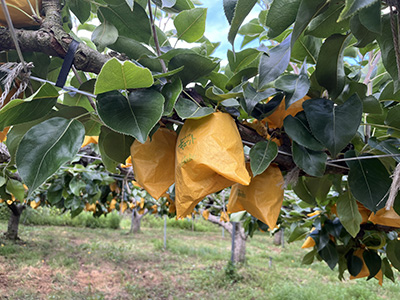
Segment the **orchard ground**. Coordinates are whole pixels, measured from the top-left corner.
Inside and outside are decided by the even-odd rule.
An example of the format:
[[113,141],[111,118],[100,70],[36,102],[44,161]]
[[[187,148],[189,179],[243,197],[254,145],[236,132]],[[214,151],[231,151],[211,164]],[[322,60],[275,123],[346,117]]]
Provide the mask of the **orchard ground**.
[[[163,220],[149,216],[143,219],[142,233],[133,236],[128,234],[130,223],[128,218],[122,220],[120,229],[68,227],[64,226],[29,226],[21,225],[20,233],[21,241],[16,244],[0,240],[0,299],[301,299],[397,299],[400,294],[400,275],[396,271],[396,284],[386,279],[381,288],[375,278],[368,282],[364,279],[340,282],[337,278],[337,272],[332,272],[324,262],[315,262],[311,265],[301,265],[301,259],[308,250],[301,249],[301,242],[286,244],[284,248],[273,245],[273,238],[267,233],[256,233],[253,238],[248,238],[247,255],[247,262],[235,270],[228,266],[230,255],[231,240],[227,232],[223,238],[221,228],[202,220],[196,220],[194,228],[200,231],[191,231],[191,225],[186,229],[179,228],[173,219],[168,222],[168,238],[167,249],[163,250]],[[3,233],[6,229],[6,222],[1,222],[0,229]]]

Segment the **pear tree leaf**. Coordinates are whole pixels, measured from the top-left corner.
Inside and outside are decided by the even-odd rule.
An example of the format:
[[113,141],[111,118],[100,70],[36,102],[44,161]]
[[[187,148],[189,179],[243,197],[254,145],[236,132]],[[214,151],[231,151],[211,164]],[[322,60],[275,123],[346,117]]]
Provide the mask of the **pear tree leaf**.
[[311,176],[320,177],[324,175],[325,171],[327,156],[325,152],[319,151],[314,151],[306,148],[300,145],[293,141],[292,148],[293,160],[298,167]]
[[97,49],[99,52],[103,52],[105,48],[106,47],[116,42],[118,38],[118,31],[116,27],[110,23],[105,21],[105,22],[100,24],[93,32],[91,38],[92,42],[96,45]]
[[185,41],[191,43],[198,41],[204,35],[207,10],[206,8],[194,8],[190,10],[185,10],[179,13],[174,20],[174,24],[177,31],[177,38]]
[[115,90],[122,89],[131,89],[144,88],[149,87],[153,85],[153,78],[151,73],[149,69],[140,67],[129,61],[121,62],[116,59],[117,58],[113,58],[104,64],[99,74],[95,85],[95,89],[94,93],[99,94]]
[[278,154],[278,147],[276,143],[270,140],[266,141],[261,141],[255,144],[251,149],[249,154],[250,156],[250,166],[254,177],[262,173],[268,168],[270,164],[275,158]]
[[362,217],[358,210],[358,206],[356,201],[349,191],[339,196],[337,202],[337,212],[339,219],[341,223],[349,234],[354,238],[355,238],[358,233],[360,229],[360,225],[362,221]]
[[320,99],[309,99],[303,103],[303,107],[312,132],[316,139],[326,146],[331,153],[332,157],[336,157],[339,152],[349,143],[356,133],[361,122],[362,108],[362,103],[357,94],[353,94],[343,105],[337,105],[331,100],[319,98]]
[[45,121],[33,127],[25,134],[20,143],[16,153],[16,163],[20,176],[29,188],[29,195],[59,169],[61,165],[73,159],[79,150],[84,140],[85,130],[83,125],[78,121],[73,119],[69,120],[60,117],[56,117]]
[[100,94],[97,97],[97,106],[99,115],[105,124],[115,131],[118,132],[135,137],[140,143],[145,143],[150,132],[160,119],[162,115],[164,104],[164,98],[158,91],[147,89],[137,90],[130,93],[128,98],[117,91],[113,91]]
[[175,105],[175,109],[179,117],[183,119],[199,119],[203,117],[207,116],[213,113],[214,109],[210,107],[202,107],[190,100],[185,98],[180,97],[176,103]]

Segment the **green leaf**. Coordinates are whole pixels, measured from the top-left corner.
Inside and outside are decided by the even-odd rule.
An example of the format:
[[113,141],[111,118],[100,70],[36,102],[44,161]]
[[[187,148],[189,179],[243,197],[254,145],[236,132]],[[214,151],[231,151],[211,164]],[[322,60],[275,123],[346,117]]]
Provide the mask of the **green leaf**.
[[92,42],[96,45],[98,51],[103,52],[105,48],[106,47],[116,42],[118,38],[118,31],[116,27],[110,23],[106,21],[103,22],[105,23],[100,24],[93,32],[91,38]]
[[78,0],[69,0],[68,3],[70,9],[78,19],[79,20],[81,24],[83,24],[89,19],[91,11],[91,6],[90,2]]
[[296,117],[289,115],[284,120],[284,127],[285,131],[291,139],[300,145],[314,151],[322,151],[325,147],[319,142],[318,142],[311,133],[307,123],[305,123],[306,120],[300,118],[296,116]]
[[362,9],[372,5],[373,4],[379,0],[346,0],[346,4],[339,17],[338,20],[339,21],[343,20],[350,17],[354,15]]
[[379,98],[380,101],[386,100],[400,102],[400,91],[396,91],[398,92],[394,93],[394,86],[393,81],[391,81],[385,86],[380,95]]
[[271,162],[275,159],[278,154],[278,147],[276,143],[270,140],[266,141],[261,141],[255,144],[251,149],[249,154],[250,158],[250,167],[254,177],[258,175],[263,173],[269,166]]
[[11,194],[18,200],[22,202],[24,199],[25,193],[25,189],[22,183],[19,181],[13,179],[9,179],[7,182],[6,189],[7,192]]
[[335,105],[334,102],[327,99],[309,99],[302,104],[313,135],[324,145],[327,147],[330,152],[332,157],[336,157],[339,152],[349,143],[356,133],[361,120],[362,110],[362,104],[358,96],[355,94],[342,105]]
[[229,63],[229,67],[232,72],[236,73],[246,68],[251,67],[257,67],[258,65],[257,61],[256,59],[260,56],[260,52],[258,50],[251,48],[238,52],[234,53],[230,50],[228,50],[228,55],[227,53]]
[[196,8],[189,10],[185,10],[178,14],[174,20],[174,25],[177,31],[177,39],[180,40],[180,39],[185,41],[191,43],[198,41],[204,35],[205,29],[207,10],[206,8]]
[[328,8],[321,13],[313,19],[311,21],[305,33],[312,35],[316,37],[324,38],[328,37],[333,34],[342,34],[346,32],[349,28],[349,20],[344,20],[340,22],[336,22],[344,6],[345,0],[341,0],[339,1],[335,1],[330,3]]
[[33,95],[28,98],[21,100],[16,99],[11,101],[0,110],[0,131],[2,131],[5,127],[24,123],[38,119],[42,117],[48,113],[54,106],[57,102],[58,94],[57,90],[52,86],[50,84],[46,83]]
[[251,116],[259,120],[261,120],[270,115],[278,108],[284,96],[282,93],[279,93],[266,103],[265,104],[261,103],[257,103],[252,111]]
[[388,110],[387,116],[385,120],[385,124],[391,127],[397,128],[400,129],[400,121],[399,117],[400,109],[400,105],[397,105]]
[[327,199],[327,197],[332,185],[332,182],[327,174],[324,177],[318,178],[309,177],[304,179],[304,183],[310,193],[317,201],[320,205]]
[[[306,228],[298,226],[296,226],[292,232],[290,234],[288,239],[288,243],[294,242],[294,241],[302,239],[306,236],[308,231]],[[297,225],[295,224],[293,223],[293,225]]]
[[[400,149],[399,151],[398,147],[394,145],[397,143],[397,139],[390,139],[379,142],[375,137],[371,137],[368,141],[368,145],[384,153],[389,154],[400,154]],[[393,156],[393,159],[400,163],[400,156]]]
[[320,177],[324,175],[325,169],[325,165],[327,158],[326,152],[318,151],[314,151],[306,148],[300,145],[293,141],[292,146],[293,159],[296,165],[301,169],[308,174],[312,176]]
[[126,159],[130,156],[130,148],[134,141],[133,137],[118,133],[107,128],[102,129],[102,148],[107,156],[113,160],[119,163],[125,163]]
[[392,240],[387,243],[386,252],[387,257],[392,265],[394,267],[398,270],[400,271],[400,241],[396,239],[397,240]]
[[23,137],[26,133],[29,130],[34,126],[46,120],[46,118],[42,118],[31,122],[26,123],[13,126],[11,128],[7,135],[6,145],[11,157],[9,164],[14,166],[15,162],[15,158],[18,146]]
[[276,79],[285,71],[289,63],[290,59],[290,43],[291,35],[289,35],[284,41],[270,50],[269,54],[263,54],[260,59],[259,70],[259,90],[264,90],[267,84]]
[[[88,111],[94,111],[94,109],[91,105],[88,99],[88,97],[83,95],[79,93],[68,93],[64,94],[63,104],[70,106],[79,106],[84,108]],[[83,83],[80,85],[79,90],[86,91],[92,93],[93,93],[95,81],[96,80],[92,79]]]
[[183,119],[199,119],[208,115],[212,114],[214,111],[214,109],[210,107],[202,107],[200,106],[196,103],[188,99],[180,97],[176,103],[175,105],[175,109],[179,117]]
[[377,36],[377,40],[381,51],[383,64],[385,68],[394,81],[394,93],[400,90],[400,83],[399,79],[398,74],[396,59],[392,34],[390,23],[390,17],[388,13],[382,17],[382,23],[383,25],[382,30],[382,34]]
[[219,64],[219,60],[212,60],[209,58],[193,52],[191,53],[185,53],[179,54],[173,57],[169,62],[168,67],[170,70],[179,68],[183,66],[184,68],[179,74],[182,81],[183,86],[185,86],[189,83],[193,82],[198,79],[208,74],[216,68]]
[[384,257],[382,261],[382,268],[384,275],[388,278],[393,282],[395,282],[395,279],[393,271],[391,266],[387,257]]
[[229,23],[230,24],[231,24],[234,16],[236,4],[237,4],[238,0],[223,0],[223,6],[225,14],[226,17]]
[[344,50],[351,39],[351,35],[346,35],[334,34],[325,40],[320,50],[318,59],[316,67],[316,77],[319,84],[327,89],[330,95],[333,99],[337,97],[342,91],[344,87],[345,82],[344,61],[343,59],[344,55]]
[[309,265],[311,265],[313,263],[315,256],[317,252],[317,250],[313,249],[315,250],[313,250],[309,252],[304,256],[302,260],[302,264]]
[[118,52],[126,54],[130,58],[137,61],[140,64],[152,70],[157,72],[161,72],[162,68],[159,59],[154,57],[156,53],[154,53],[141,43],[133,39],[123,36],[119,36],[115,43],[108,46],[111,49]]
[[375,1],[372,5],[364,8],[359,12],[359,17],[362,24],[370,31],[374,32],[378,34],[381,34],[382,29],[381,16],[381,2],[379,1]]
[[209,99],[220,102],[221,101],[234,98],[241,97],[243,96],[243,90],[242,88],[243,84],[240,84],[240,85],[231,90],[227,92],[225,92],[217,87],[214,86],[207,89],[205,94]]
[[295,24],[293,30],[291,44],[292,46],[297,39],[298,39],[307,27],[311,20],[319,14],[326,6],[330,1],[324,0],[302,0],[297,13]]
[[356,276],[360,273],[361,269],[362,269],[363,263],[362,259],[357,256],[353,255],[354,251],[352,248],[349,253],[346,255],[347,261],[347,268],[351,276]]
[[332,271],[340,259],[335,245],[332,241],[329,241],[329,242],[322,250],[318,251],[318,253],[322,259],[326,262],[331,269]]
[[[233,17],[230,23],[231,26],[228,35],[228,40],[233,46],[235,38],[240,27],[244,20],[257,2],[257,0],[236,0],[236,3],[234,8]],[[226,1],[224,1],[225,5]],[[230,8],[232,7],[231,5]]]
[[76,196],[81,196],[81,192],[83,192],[86,186],[86,183],[79,179],[81,178],[77,177],[73,177],[71,181],[69,183],[69,187],[72,193]]
[[337,213],[340,221],[349,234],[354,238],[355,238],[358,233],[360,229],[360,225],[362,221],[362,217],[358,210],[358,206],[356,201],[349,192],[347,192],[341,195],[340,195],[337,201]]
[[138,6],[136,2],[132,11],[125,2],[110,0],[105,0],[108,4],[106,7],[102,6],[99,9],[98,16],[102,22],[106,20],[114,25],[118,29],[119,36],[123,36],[131,38],[140,42],[148,43],[152,37],[152,34],[150,25],[150,21],[146,12],[139,4]]
[[97,96],[97,106],[99,115],[105,124],[115,131],[136,137],[135,138],[140,142],[144,144],[151,130],[161,118],[164,104],[164,97],[156,91],[148,89],[136,90],[130,93],[128,99],[120,93],[115,91],[104,93]]
[[163,87],[161,91],[165,99],[163,116],[168,116],[172,115],[174,106],[180,95],[183,89],[182,84],[182,83],[179,77],[177,77],[171,82],[166,83]]
[[111,130],[108,128],[102,125],[101,130],[99,137],[99,141],[98,144],[101,157],[102,157],[102,161],[107,171],[111,173],[116,173],[116,168],[119,164],[119,163],[108,156],[104,148],[104,142],[107,136]]
[[[388,191],[391,185],[390,175],[385,167],[379,159],[361,159],[359,160],[354,160],[346,162],[350,169],[348,180],[351,191],[354,197],[365,206],[365,207],[374,212],[384,207],[388,196]],[[345,155],[346,158],[355,157],[355,151],[348,151]]]
[[368,280],[372,278],[381,270],[382,262],[380,257],[375,251],[367,249],[363,252],[363,255],[364,261],[370,273],[367,279]]
[[284,91],[286,95],[285,100],[287,110],[290,106],[290,105],[303,98],[307,93],[310,87],[310,81],[307,75],[306,64],[304,64],[299,75],[292,74],[284,75],[278,78],[275,83],[276,88]]
[[301,176],[296,184],[293,188],[293,190],[300,199],[307,203],[311,205],[317,205],[316,199],[315,198],[311,193],[308,188],[306,184],[305,185],[305,180],[304,176]]
[[1,176],[0,177],[0,187],[2,187],[6,182],[6,178],[5,178]]
[[152,86],[153,82],[153,78],[149,69],[140,67],[129,61],[121,62],[116,59],[117,58],[113,58],[104,64],[97,78],[95,86],[95,94],[99,94],[115,90],[122,89],[132,89],[143,88]]
[[62,195],[64,187],[64,183],[62,180],[58,180],[56,179],[47,190],[47,199],[51,206],[55,205],[61,201],[62,199]]
[[83,143],[85,132],[83,125],[79,121],[66,119],[55,117],[39,124],[31,128],[25,135],[21,141],[17,150],[16,157],[16,163],[20,176],[29,188],[29,195],[38,187],[43,183],[60,168],[62,164],[74,158]]
[[307,63],[316,64],[320,49],[322,44],[322,39],[307,35],[302,34],[296,41],[292,47],[291,52],[291,59],[301,62],[306,59]]
[[[164,11],[173,13],[177,13],[184,10],[188,10],[194,8],[194,4],[189,0],[153,0],[151,1],[164,10]],[[171,8],[170,6],[170,5],[175,2],[175,3]]]
[[277,93],[277,91],[276,90],[271,88],[261,92],[257,92],[249,82],[246,87],[243,93],[244,98],[244,102],[242,106],[245,111],[246,111],[250,116],[255,106],[262,101],[266,100],[269,97]]
[[[266,22],[265,26],[269,26],[268,37],[272,39],[278,36],[282,33],[295,21],[298,9],[302,0],[282,0],[280,1],[273,1],[267,15]],[[286,13],[281,13],[284,11]]]
[[356,37],[358,41],[357,42],[354,46],[361,48],[365,47],[369,44],[373,42],[377,37],[377,34],[368,30],[361,22],[360,19],[360,15],[357,14],[350,19],[350,27],[352,34]]

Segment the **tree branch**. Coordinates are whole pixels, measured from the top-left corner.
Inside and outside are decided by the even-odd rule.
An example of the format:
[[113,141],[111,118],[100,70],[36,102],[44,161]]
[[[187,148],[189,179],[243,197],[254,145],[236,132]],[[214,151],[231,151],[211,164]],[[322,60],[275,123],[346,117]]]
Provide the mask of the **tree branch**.
[[[44,19],[38,30],[31,30],[17,29],[16,33],[22,52],[40,52],[52,56],[64,58],[71,42],[74,39],[62,29],[61,6],[59,0],[43,0],[42,4],[44,15]],[[88,72],[99,73],[104,63],[112,57],[102,54],[81,43],[75,55],[74,64],[77,69]],[[12,40],[10,30],[7,28],[0,27],[0,51],[5,51],[14,50],[15,46]]]

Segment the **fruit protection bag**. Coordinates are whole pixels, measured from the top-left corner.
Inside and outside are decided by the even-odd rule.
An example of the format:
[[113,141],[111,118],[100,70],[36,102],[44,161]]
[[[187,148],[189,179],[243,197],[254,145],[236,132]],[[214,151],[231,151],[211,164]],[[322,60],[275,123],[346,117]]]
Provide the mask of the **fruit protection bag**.
[[143,144],[135,140],[131,147],[131,160],[135,178],[139,185],[143,187],[153,198],[158,199],[162,196],[175,181],[175,153],[176,135],[175,131],[162,127],[154,133],[151,140],[149,139]]
[[[36,26],[40,25],[38,23],[28,17],[32,15],[32,11],[30,6],[27,0],[6,0],[6,2],[14,27],[18,28],[23,27]],[[2,5],[0,5],[0,26],[8,27],[6,19],[3,10]],[[37,1],[40,10],[41,8],[41,0],[29,0],[33,8],[36,9]],[[26,14],[17,9],[18,8],[25,12]]]
[[207,195],[221,190],[232,185],[236,182],[247,186],[250,182],[250,176],[246,169],[242,141],[235,123],[230,115],[221,112],[217,112],[203,118],[186,120],[179,134],[176,147],[175,189],[177,213],[177,217],[184,217],[192,212],[195,206]]
[[[262,173],[252,178],[250,183],[247,187],[240,184],[235,184],[232,188],[227,207],[228,213],[233,213],[244,209],[253,216],[267,225],[271,230],[276,227],[276,222],[279,216],[283,200],[284,192],[282,185],[284,181],[280,169],[276,165],[272,164]],[[247,163],[248,170],[250,171],[250,165]]]

